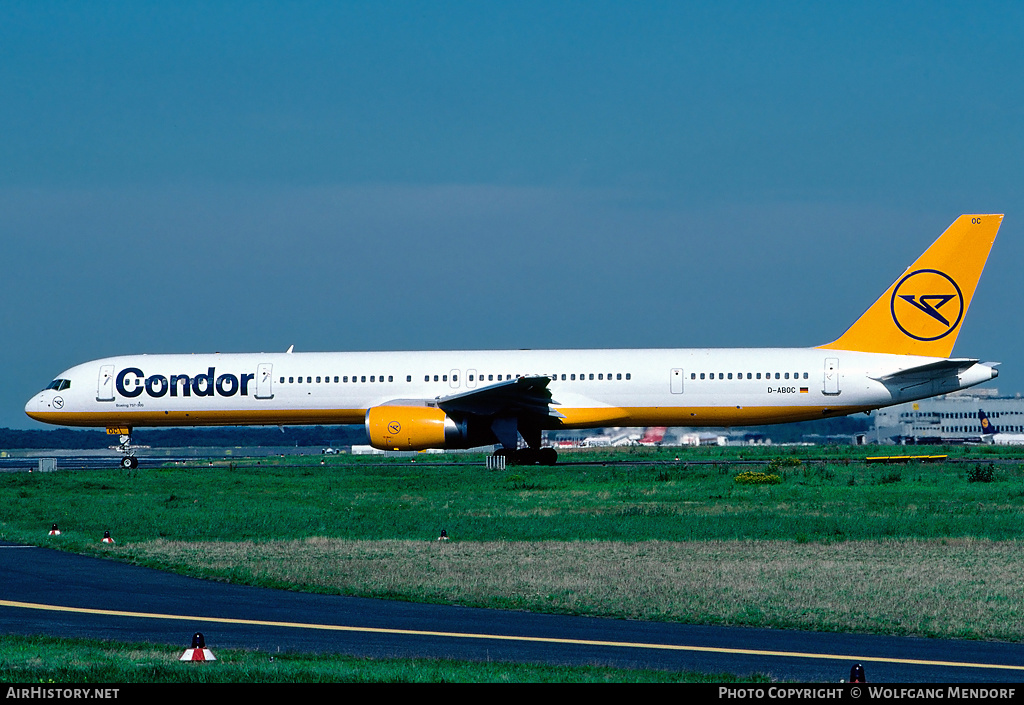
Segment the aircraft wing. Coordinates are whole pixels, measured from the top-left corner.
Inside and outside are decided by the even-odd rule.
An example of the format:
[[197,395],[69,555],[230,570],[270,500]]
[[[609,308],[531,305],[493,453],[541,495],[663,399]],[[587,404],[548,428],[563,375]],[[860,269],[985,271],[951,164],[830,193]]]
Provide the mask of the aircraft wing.
[[563,416],[549,406],[555,404],[548,386],[551,378],[544,376],[523,376],[515,379],[460,393],[438,398],[435,403],[442,411],[485,416],[548,416],[558,418]]

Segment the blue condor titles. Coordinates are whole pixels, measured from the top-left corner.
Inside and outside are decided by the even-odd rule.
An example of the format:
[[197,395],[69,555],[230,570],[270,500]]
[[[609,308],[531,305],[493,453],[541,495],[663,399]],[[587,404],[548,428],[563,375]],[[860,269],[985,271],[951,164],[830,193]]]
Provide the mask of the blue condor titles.
[[244,373],[239,376],[230,373],[226,373],[216,376],[215,367],[209,367],[207,374],[199,374],[192,377],[186,374],[173,374],[168,376],[157,374],[148,376],[139,368],[130,367],[122,370],[116,377],[115,384],[118,393],[127,398],[136,398],[144,392],[151,397],[158,398],[168,395],[172,397],[183,396],[211,397],[216,395],[228,397],[238,395],[249,396],[249,383],[255,378],[254,374]]

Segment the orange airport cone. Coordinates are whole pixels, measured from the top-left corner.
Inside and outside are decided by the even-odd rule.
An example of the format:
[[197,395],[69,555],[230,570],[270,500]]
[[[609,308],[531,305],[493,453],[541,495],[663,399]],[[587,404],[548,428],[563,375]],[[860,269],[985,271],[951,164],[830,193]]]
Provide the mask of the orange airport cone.
[[201,662],[210,661],[215,661],[216,659],[212,652],[205,647],[205,639],[202,633],[196,632],[192,639],[192,648],[186,649],[179,661],[186,661]]
[[111,544],[115,543],[113,539],[111,538],[109,530],[108,530],[104,532],[104,536],[102,540],[103,543]]
[[61,533],[56,523],[55,522],[52,526],[51,530],[49,531],[48,535],[52,536],[56,536],[61,534]]

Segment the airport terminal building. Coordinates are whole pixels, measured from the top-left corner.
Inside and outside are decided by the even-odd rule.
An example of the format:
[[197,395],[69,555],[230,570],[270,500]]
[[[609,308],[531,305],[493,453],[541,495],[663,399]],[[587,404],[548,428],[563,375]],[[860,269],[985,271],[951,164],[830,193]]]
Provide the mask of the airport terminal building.
[[1024,433],[1024,400],[1020,394],[1011,397],[999,396],[997,389],[976,389],[917,401],[880,409],[874,412],[874,429],[867,440],[881,444],[930,444],[983,442],[979,410],[983,410],[995,426],[1003,433]]

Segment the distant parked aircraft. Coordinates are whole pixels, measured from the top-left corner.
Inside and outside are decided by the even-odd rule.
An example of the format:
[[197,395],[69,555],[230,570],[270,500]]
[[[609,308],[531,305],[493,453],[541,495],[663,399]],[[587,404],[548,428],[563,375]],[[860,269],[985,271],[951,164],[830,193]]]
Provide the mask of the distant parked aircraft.
[[[998,445],[1015,445],[1024,444],[1024,433],[1014,432],[1006,432],[1002,429],[1005,427],[994,424],[983,410],[979,409],[979,418],[982,431],[986,441]],[[1014,426],[1015,431],[1021,430],[1022,426]]]

